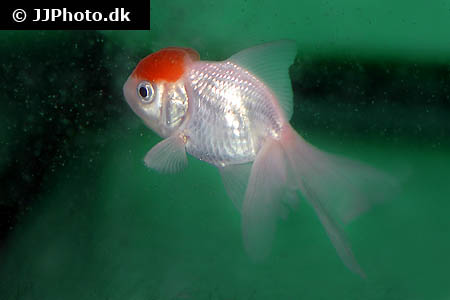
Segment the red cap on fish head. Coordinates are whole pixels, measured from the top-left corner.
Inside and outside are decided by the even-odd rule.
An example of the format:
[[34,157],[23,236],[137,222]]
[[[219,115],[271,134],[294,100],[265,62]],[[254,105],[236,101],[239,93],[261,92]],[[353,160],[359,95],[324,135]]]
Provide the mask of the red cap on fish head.
[[199,55],[195,50],[188,48],[168,47],[170,48],[165,48],[149,55],[139,62],[134,72],[133,76],[143,79],[154,82],[162,81],[175,82],[183,75],[187,64],[193,61],[199,60]]

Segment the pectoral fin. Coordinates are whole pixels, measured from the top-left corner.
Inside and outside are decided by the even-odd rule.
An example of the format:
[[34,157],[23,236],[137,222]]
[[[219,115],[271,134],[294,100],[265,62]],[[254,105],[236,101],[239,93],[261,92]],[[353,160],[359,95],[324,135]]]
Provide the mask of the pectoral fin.
[[146,155],[144,159],[145,165],[150,168],[163,173],[175,173],[183,169],[187,164],[187,160],[185,146],[184,137],[178,134],[176,134],[167,138],[160,142],[151,149]]

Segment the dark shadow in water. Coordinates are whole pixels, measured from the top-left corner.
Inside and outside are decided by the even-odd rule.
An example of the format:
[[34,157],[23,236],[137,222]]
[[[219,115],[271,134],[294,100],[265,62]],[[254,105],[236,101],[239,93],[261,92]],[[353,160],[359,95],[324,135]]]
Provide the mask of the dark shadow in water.
[[[39,194],[52,187],[52,182],[58,174],[58,170],[66,165],[68,160],[80,160],[80,166],[90,168],[95,172],[95,159],[102,152],[97,150],[102,144],[102,139],[107,124],[122,114],[124,105],[120,89],[115,88],[112,84],[113,75],[106,66],[113,63],[114,56],[104,56],[104,42],[101,34],[91,31],[81,32],[36,32],[32,34],[18,36],[5,34],[11,42],[0,47],[0,95],[2,110],[0,124],[7,132],[8,140],[0,140],[0,144],[3,149],[0,166],[0,246],[20,218],[29,208],[31,203]],[[95,134],[96,138],[86,139],[87,132]]]

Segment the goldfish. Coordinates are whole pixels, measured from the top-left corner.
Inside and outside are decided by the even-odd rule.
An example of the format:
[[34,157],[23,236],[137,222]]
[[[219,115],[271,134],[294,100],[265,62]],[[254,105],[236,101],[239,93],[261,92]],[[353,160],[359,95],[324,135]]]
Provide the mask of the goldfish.
[[[203,61],[195,50],[189,48],[175,47],[164,48],[145,57],[137,65],[123,86],[124,97],[131,108],[146,124],[163,139],[146,154],[144,160],[146,166],[162,173],[175,173],[187,166],[187,153],[196,158],[217,167],[222,178],[226,192],[242,215],[242,231],[244,247],[250,257],[260,260],[269,256],[279,218],[285,218],[290,211],[298,206],[299,198],[305,199],[313,208],[343,263],[353,272],[365,276],[353,253],[343,230],[343,225],[367,209],[374,202],[373,197],[386,181],[383,173],[365,164],[322,151],[311,145],[295,131],[289,122],[293,114],[293,93],[289,70],[297,54],[296,42],[288,40],[281,40],[260,45],[240,51],[223,61]],[[367,182],[376,187],[367,194]]]

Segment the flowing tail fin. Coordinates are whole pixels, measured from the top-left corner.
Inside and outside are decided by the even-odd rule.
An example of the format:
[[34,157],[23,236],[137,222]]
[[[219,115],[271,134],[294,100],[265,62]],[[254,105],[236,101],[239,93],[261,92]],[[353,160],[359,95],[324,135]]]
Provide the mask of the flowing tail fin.
[[396,182],[389,176],[366,165],[344,158],[322,152],[308,143],[289,126],[284,131],[281,140],[269,140],[260,151],[257,156],[252,167],[242,208],[242,225],[245,248],[254,259],[262,258],[268,255],[275,230],[277,218],[284,215],[286,200],[289,205],[296,204],[296,191],[300,191],[302,195],[313,208],[318,216],[338,254],[346,266],[360,276],[365,277],[364,272],[355,259],[350,246],[342,229],[342,224],[347,222],[366,210],[375,202],[381,201]]

